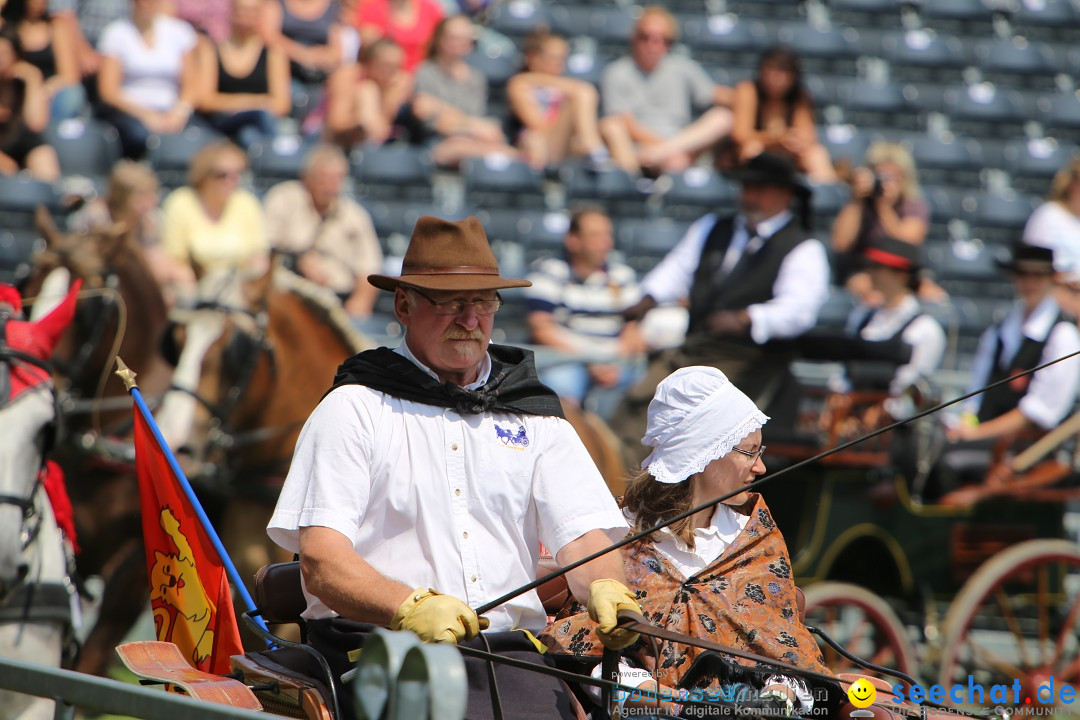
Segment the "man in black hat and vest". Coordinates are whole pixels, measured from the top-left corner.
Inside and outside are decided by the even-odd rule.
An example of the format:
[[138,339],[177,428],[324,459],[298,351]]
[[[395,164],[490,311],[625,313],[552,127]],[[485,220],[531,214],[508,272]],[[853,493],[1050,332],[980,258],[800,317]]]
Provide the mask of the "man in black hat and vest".
[[[374,625],[415,632],[422,640],[467,644],[544,665],[530,632],[539,633],[547,621],[536,591],[524,593],[478,618],[474,609],[535,579],[540,542],[564,565],[604,548],[627,532],[626,521],[573,428],[563,418],[558,396],[539,382],[530,352],[489,344],[495,315],[502,303],[498,289],[529,286],[527,281],[502,278],[482,227],[474,216],[458,223],[427,216],[418,219],[399,277],[368,276],[374,286],[394,293],[395,314],[406,330],[399,348],[365,351],[342,363],[331,389],[304,425],[268,533],[283,548],[299,553],[306,597],[309,640],[326,655],[337,675],[350,667],[349,657]],[[560,680],[500,665],[493,693],[485,662],[467,657],[470,718],[574,718],[572,698]],[[619,553],[610,553],[566,575],[575,598],[587,605],[605,643],[616,649],[631,644],[637,636],[615,628],[617,610],[640,610],[626,585]]]
[[[689,325],[684,346],[654,359],[644,380],[627,394],[621,412],[615,412],[617,430],[627,447],[640,448],[645,410],[658,382],[677,368],[689,365],[710,365],[719,368],[761,408],[767,408],[788,376],[788,366],[795,349],[790,341],[812,327],[828,292],[829,268],[825,247],[808,233],[810,190],[787,157],[765,151],[729,175],[742,184],[739,213],[724,218],[712,212],[694,223],[680,242],[642,281],[643,299],[624,313],[627,320],[637,320],[655,305],[689,300]],[[799,218],[794,217],[790,203],[797,198]]]
[[[989,464],[992,441],[1033,428],[1046,431],[1060,423],[1073,408],[1080,379],[1080,359],[1072,358],[977,395],[965,403],[962,418],[950,422],[946,438],[955,445],[943,455],[942,491],[958,484],[980,481]],[[1001,322],[988,328],[982,336],[973,362],[970,391],[1080,350],[1080,337],[1075,320],[1064,313],[1053,298],[1053,250],[1018,242],[1009,260],[1001,265],[1011,273],[1018,297],[1012,309]]]

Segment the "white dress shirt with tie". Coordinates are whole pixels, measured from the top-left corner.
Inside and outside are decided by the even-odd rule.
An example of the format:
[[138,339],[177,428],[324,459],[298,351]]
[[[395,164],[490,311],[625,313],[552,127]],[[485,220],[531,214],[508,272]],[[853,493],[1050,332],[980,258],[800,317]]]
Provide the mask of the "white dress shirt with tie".
[[[749,306],[750,334],[755,343],[762,344],[770,340],[797,337],[814,326],[820,308],[827,298],[830,273],[826,250],[819,240],[809,238],[795,247],[783,260],[773,288],[773,297],[769,301]],[[642,291],[662,305],[687,299],[707,237],[718,219],[717,214],[707,214],[691,225],[682,239],[642,281]],[[792,220],[791,212],[785,211],[758,223],[755,238],[748,230],[745,218],[741,215],[736,217],[734,234],[722,264],[721,272],[730,272],[744,252],[758,252],[771,236]]]

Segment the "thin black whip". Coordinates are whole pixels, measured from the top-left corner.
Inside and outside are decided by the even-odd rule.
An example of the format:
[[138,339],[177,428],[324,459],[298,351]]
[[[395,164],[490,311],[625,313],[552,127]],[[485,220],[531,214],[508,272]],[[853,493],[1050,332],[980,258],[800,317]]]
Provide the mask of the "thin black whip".
[[1080,351],[1076,351],[992,383],[969,393],[944,402],[906,419],[900,420],[796,463],[752,482],[745,486],[685,511],[648,529],[630,535],[604,549],[595,552],[549,573],[476,608],[477,615],[482,615],[519,596],[567,573],[612,551],[642,539],[667,526],[698,513],[711,508],[729,498],[758,487],[764,483],[782,476],[787,473],[864,442],[894,429],[905,425],[992,389],[1079,355]]

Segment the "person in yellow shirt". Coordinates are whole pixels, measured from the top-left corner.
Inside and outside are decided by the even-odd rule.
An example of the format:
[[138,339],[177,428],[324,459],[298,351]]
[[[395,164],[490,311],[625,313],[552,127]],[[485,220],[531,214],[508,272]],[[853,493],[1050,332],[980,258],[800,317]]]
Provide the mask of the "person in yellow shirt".
[[204,271],[230,270],[257,271],[267,267],[269,251],[262,206],[252,193],[240,187],[240,181],[247,167],[247,156],[241,149],[226,141],[208,144],[195,155],[190,165],[188,185],[170,193],[163,206],[162,244],[165,251],[176,262],[193,265]]

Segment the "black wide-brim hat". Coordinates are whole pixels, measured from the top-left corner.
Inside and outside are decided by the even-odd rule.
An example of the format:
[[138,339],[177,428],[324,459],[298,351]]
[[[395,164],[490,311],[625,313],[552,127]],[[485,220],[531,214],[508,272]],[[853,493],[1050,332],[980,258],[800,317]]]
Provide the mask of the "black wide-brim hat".
[[787,156],[771,152],[763,152],[748,160],[739,167],[725,173],[726,177],[741,183],[783,187],[792,189],[801,197],[807,198],[813,193],[804,176],[798,172],[792,160]]
[[922,267],[920,247],[889,236],[883,236],[872,239],[868,244],[863,253],[863,261],[865,265],[877,265],[908,272],[916,272]]
[[1014,272],[1037,274],[1053,274],[1054,270],[1053,259],[1053,249],[1045,247],[1032,245],[1022,242],[1016,242],[1007,258],[997,260],[996,264],[1003,269]]

